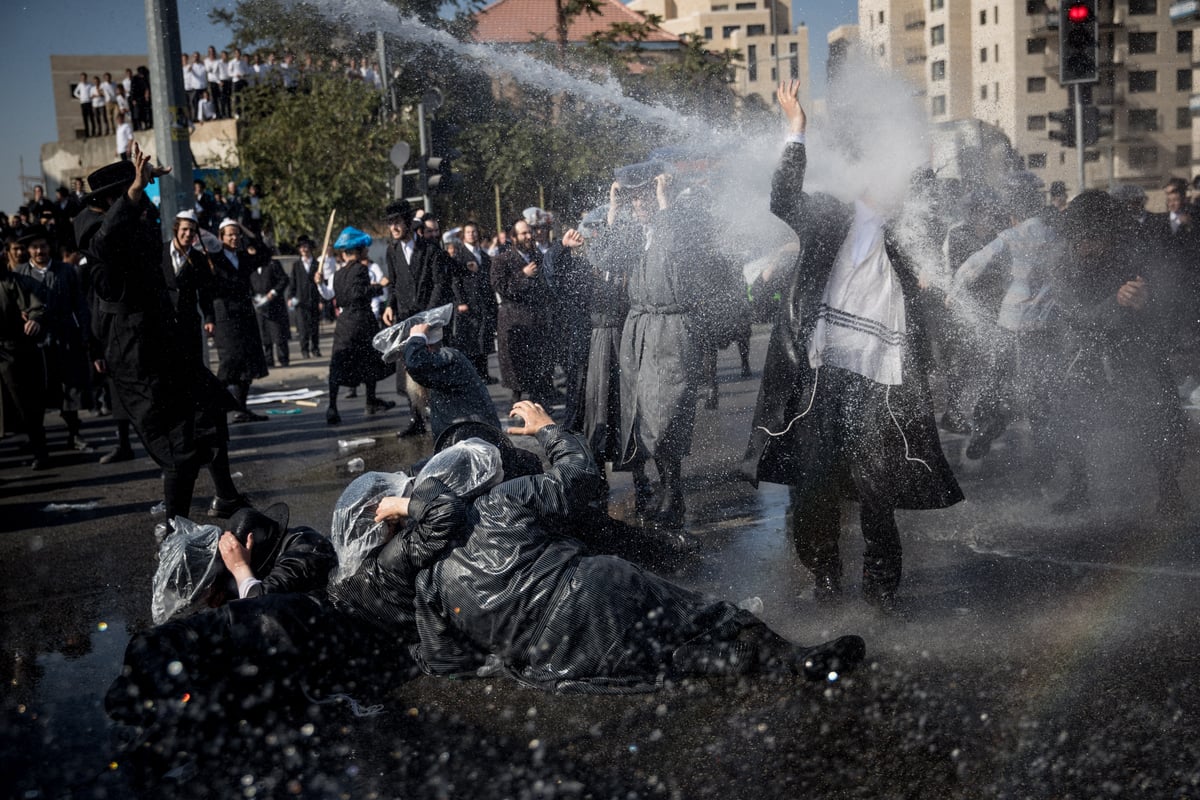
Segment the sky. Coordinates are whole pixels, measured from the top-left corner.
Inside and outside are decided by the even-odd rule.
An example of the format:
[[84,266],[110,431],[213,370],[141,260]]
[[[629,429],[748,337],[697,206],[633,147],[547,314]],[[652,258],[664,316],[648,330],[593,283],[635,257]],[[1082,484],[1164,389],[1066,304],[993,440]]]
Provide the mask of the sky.
[[[50,75],[50,55],[144,54],[147,50],[144,1],[134,0],[6,0],[0,32],[0,73],[9,77],[0,84],[0,105],[4,110],[4,123],[0,128],[0,210],[12,213],[21,203],[21,159],[25,175],[40,175],[40,145],[56,139]],[[793,24],[806,23],[809,29],[810,65],[813,97],[822,97],[827,33],[838,25],[857,21],[857,0],[793,0]],[[220,49],[229,43],[229,29],[208,22],[209,9],[227,7],[230,3],[178,0],[182,50],[203,52],[210,43]],[[51,197],[56,187],[46,188]]]

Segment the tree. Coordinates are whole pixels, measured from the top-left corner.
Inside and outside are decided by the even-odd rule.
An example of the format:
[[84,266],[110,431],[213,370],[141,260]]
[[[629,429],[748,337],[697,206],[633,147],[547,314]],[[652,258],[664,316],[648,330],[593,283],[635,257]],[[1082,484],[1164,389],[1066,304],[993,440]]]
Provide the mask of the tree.
[[362,227],[374,221],[391,197],[391,178],[396,170],[389,160],[389,151],[405,132],[400,124],[381,118],[381,92],[366,84],[331,74],[312,75],[307,93],[289,93],[269,87],[247,91],[239,128],[238,154],[242,172],[263,187],[263,210],[273,222],[278,240],[292,240],[301,233],[312,235],[323,230],[331,209],[336,208],[343,223]]

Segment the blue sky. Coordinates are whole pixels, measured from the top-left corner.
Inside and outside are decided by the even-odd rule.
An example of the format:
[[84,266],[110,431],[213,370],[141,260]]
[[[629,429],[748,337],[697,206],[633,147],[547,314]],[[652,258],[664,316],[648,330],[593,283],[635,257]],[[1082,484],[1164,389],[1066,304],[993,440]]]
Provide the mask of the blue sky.
[[[22,157],[26,174],[40,174],[40,146],[56,138],[50,79],[50,54],[141,54],[147,51],[144,2],[136,0],[6,0],[0,35],[0,74],[5,76],[0,94],[5,119],[0,129],[0,209],[12,213],[21,202],[19,176]],[[804,22],[809,26],[810,56],[814,96],[820,97],[827,50],[825,36],[834,26],[857,21],[857,0],[794,0],[793,22]],[[211,25],[206,15],[211,8],[232,5],[228,3],[179,0],[182,49],[203,51],[210,43],[220,48],[229,43],[228,28]],[[47,187],[51,197],[55,186]]]

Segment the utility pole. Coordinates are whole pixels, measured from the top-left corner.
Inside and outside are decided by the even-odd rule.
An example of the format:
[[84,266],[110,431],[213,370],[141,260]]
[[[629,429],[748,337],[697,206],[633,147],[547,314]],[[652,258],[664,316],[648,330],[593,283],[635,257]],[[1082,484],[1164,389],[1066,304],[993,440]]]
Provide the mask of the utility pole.
[[160,215],[163,221],[163,238],[170,238],[171,222],[177,213],[192,206],[190,198],[193,172],[193,161],[190,146],[190,114],[182,81],[179,18],[176,0],[145,0],[145,12],[156,154],[160,164],[172,167],[172,172],[158,178],[160,197]]

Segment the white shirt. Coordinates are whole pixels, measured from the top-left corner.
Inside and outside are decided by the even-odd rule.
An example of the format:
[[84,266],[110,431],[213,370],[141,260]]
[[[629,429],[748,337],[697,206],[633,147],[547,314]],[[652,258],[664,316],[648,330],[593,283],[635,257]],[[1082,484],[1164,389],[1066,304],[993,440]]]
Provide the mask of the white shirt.
[[214,105],[211,99],[201,99],[198,104],[198,119],[201,121],[207,121],[216,119],[216,113]]
[[170,244],[170,252],[172,259],[174,272],[177,277],[187,260],[187,254],[180,252],[177,248],[176,243],[173,238]]
[[102,89],[103,83],[100,88],[93,84],[91,88],[91,103],[94,108],[103,108],[105,105],[105,98]]
[[202,90],[208,87],[208,75],[204,64],[200,62],[193,62],[188,65],[188,70],[192,73],[194,86],[198,90]]
[[189,63],[182,66],[183,83],[185,91],[197,91],[200,87],[197,82],[196,76]]
[[76,84],[73,94],[81,105],[90,105],[92,100],[94,89],[93,85],[88,82],[81,82]]
[[1169,214],[1169,219],[1171,230],[1173,233],[1178,231],[1181,223],[1178,212],[1172,210]]
[[126,77],[122,79],[121,84],[127,97],[130,94],[132,86],[132,77]]
[[131,110],[127,96],[120,94],[116,96],[116,103],[120,111],[127,113]]
[[236,269],[240,268],[237,252],[223,247],[223,253],[225,256],[234,267]]
[[130,145],[134,138],[132,125],[126,121],[117,126],[116,135],[116,151],[118,156],[128,153]]
[[214,57],[210,58],[205,57],[204,62],[208,83],[218,83],[226,78],[226,70],[225,63],[219,58]]
[[243,59],[238,58],[230,60],[228,67],[228,76],[235,81],[245,81],[249,71],[249,64]]
[[[382,293],[373,297],[371,301],[372,311],[377,318],[381,317],[384,308],[386,307],[388,298],[388,290],[385,288]],[[377,285],[382,281],[385,275],[384,271],[379,264],[375,262],[371,262],[368,267],[371,278],[371,285]]]
[[110,82],[105,81],[100,84],[100,91],[103,97],[105,103],[111,103],[115,102],[116,96],[115,86]]

